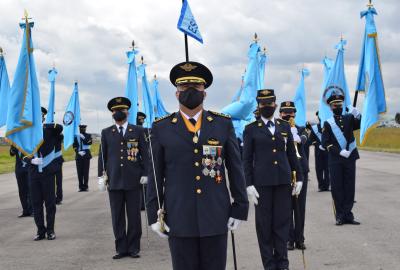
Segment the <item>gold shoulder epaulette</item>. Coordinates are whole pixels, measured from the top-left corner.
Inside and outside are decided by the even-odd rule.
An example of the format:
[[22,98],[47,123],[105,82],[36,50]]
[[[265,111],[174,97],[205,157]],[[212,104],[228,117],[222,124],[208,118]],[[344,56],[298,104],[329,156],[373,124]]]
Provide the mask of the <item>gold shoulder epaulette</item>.
[[231,117],[232,116],[221,113],[213,111],[209,111],[210,113],[216,115],[216,116],[220,116],[226,118],[231,119]]
[[171,114],[161,117],[155,120],[154,123],[156,123],[168,118],[173,115],[175,114],[173,113],[171,113]]

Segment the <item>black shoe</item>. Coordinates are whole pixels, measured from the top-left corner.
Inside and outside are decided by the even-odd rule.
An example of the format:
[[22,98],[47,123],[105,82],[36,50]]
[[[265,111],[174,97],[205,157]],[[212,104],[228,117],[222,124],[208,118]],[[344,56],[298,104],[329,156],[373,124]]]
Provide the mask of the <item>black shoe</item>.
[[56,239],[56,235],[53,231],[52,233],[48,233],[47,236],[47,240],[55,240]]
[[336,225],[339,226],[343,225],[344,223],[341,219],[337,219],[336,221]]
[[78,192],[83,192],[84,190],[83,189],[79,189]]
[[305,244],[303,243],[305,242],[296,242],[295,247],[296,245],[296,249],[303,250],[307,249],[306,248]]
[[346,221],[345,225],[346,224],[355,225],[360,225],[361,223],[355,220],[350,220],[352,221]]
[[23,213],[19,215],[18,218],[29,217],[33,214],[30,213]]
[[118,253],[112,257],[114,260],[123,258],[127,256],[127,254],[126,253],[122,253],[120,254]]
[[56,201],[56,205],[61,205],[62,203],[62,201]]
[[132,258],[140,258],[139,252],[133,252],[128,255]]
[[287,249],[290,250],[294,250],[294,242],[289,241],[287,244]]
[[33,240],[35,241],[39,241],[45,239],[45,235],[43,234],[37,234],[34,238]]

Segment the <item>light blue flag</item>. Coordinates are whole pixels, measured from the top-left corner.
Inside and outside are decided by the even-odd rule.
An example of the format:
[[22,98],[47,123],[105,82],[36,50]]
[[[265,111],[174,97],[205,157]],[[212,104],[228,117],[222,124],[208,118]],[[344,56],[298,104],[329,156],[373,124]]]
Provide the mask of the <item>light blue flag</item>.
[[55,104],[55,79],[57,75],[57,71],[54,66],[48,73],[48,79],[50,83],[50,93],[48,109],[47,108],[48,111],[46,116],[45,123],[54,123],[54,116],[55,108],[54,110]]
[[241,81],[241,85],[240,87],[235,94],[232,99],[232,103],[240,100],[240,97],[242,93],[244,85],[244,78],[245,74],[243,74],[242,77]]
[[9,142],[13,145],[22,153],[30,157],[37,152],[43,141],[43,131],[39,87],[37,79],[33,54],[33,46],[31,34],[31,29],[34,24],[26,19],[25,23],[21,23],[20,26],[24,31],[21,50],[9,98],[7,120],[6,136]]
[[321,96],[319,104],[319,117],[321,120],[321,124],[323,127],[324,122],[328,119],[333,115],[331,110],[327,103],[325,101],[324,96],[324,92],[327,87],[327,84],[329,77],[331,71],[334,63],[333,60],[325,56],[323,60],[322,61],[324,69],[324,74],[322,86]]
[[125,97],[127,97],[131,102],[131,107],[129,110],[128,122],[131,124],[136,125],[136,121],[138,110],[138,92],[137,71],[135,59],[135,55],[139,52],[136,50],[126,52],[129,66],[128,75],[126,87],[125,92]]
[[0,50],[0,127],[6,125],[7,117],[8,104],[10,92],[10,88],[9,79],[8,75],[5,61],[2,53]]
[[142,110],[146,115],[145,121],[143,125],[143,127],[147,128],[151,128],[152,125],[155,119],[154,107],[152,103],[152,97],[151,93],[147,79],[146,70],[146,66],[145,64],[141,64],[138,68],[138,72],[140,77],[141,77],[142,83]]
[[364,100],[363,109],[360,132],[360,140],[362,146],[367,139],[367,135],[372,128],[376,125],[379,120],[379,115],[386,112],[386,104],[385,91],[382,76],[378,47],[377,36],[377,32],[374,20],[374,15],[377,15],[376,9],[371,6],[365,11],[361,12],[361,18],[365,17],[366,21],[365,32],[361,57],[356,88],[356,91],[364,91],[366,95]]
[[310,73],[308,69],[303,68],[301,71],[301,75],[300,82],[297,88],[294,100],[295,107],[297,112],[296,113],[295,121],[297,125],[305,127],[306,123],[306,97],[305,82],[304,84],[305,77],[309,76]]
[[165,108],[162,101],[161,96],[159,92],[159,83],[155,76],[155,78],[152,83],[152,102],[154,109],[154,116],[155,118],[159,118],[169,114]]
[[79,130],[80,120],[80,106],[79,99],[78,84],[79,83],[75,82],[73,91],[67,107],[63,118],[64,132],[64,149],[68,149],[74,142],[75,137],[79,138],[79,134],[80,134]]
[[203,43],[203,39],[199,30],[199,28],[193,15],[187,0],[184,0],[182,6],[181,12],[177,26],[179,30],[195,39],[201,43]]

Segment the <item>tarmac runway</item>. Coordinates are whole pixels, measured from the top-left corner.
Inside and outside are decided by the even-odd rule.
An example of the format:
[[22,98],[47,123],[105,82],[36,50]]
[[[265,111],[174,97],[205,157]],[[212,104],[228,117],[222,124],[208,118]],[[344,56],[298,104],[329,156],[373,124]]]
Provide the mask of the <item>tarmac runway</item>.
[[[112,269],[163,270],[172,269],[167,240],[160,238],[149,230],[147,239],[144,213],[142,213],[143,232],[141,258],[137,259],[127,258],[115,261],[111,258],[114,254],[114,240],[112,231],[110,211],[107,192],[97,191],[97,160],[92,159],[90,190],[87,194],[77,192],[78,181],[74,162],[64,163],[64,200],[62,205],[57,207],[56,220],[56,229],[57,238],[54,242],[45,240],[37,242],[32,240],[36,232],[33,218],[17,218],[21,211],[14,174],[0,175],[0,270],[45,270]],[[361,158],[357,164],[356,202],[354,209],[356,219],[362,222],[361,226],[346,225],[339,227],[334,225],[331,194],[328,192],[318,193],[314,167],[313,154],[310,161],[311,169],[308,193],[305,233],[307,249],[305,253],[308,270],[332,269],[361,269],[365,270],[400,269],[400,155],[396,154],[367,152],[361,151]],[[238,269],[256,270],[262,267],[255,231],[254,214],[254,207],[251,206],[248,222],[242,223],[235,234],[238,259]],[[289,253],[290,269],[303,269],[301,252],[297,250]],[[232,251],[229,237],[228,264],[227,269],[233,269]]]

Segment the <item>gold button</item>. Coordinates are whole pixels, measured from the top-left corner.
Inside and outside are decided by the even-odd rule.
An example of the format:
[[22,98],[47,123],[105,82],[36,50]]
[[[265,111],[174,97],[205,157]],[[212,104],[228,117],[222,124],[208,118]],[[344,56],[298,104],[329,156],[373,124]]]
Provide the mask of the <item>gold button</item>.
[[123,164],[120,164],[121,167],[123,167]]
[[197,194],[201,194],[202,193],[201,189],[197,189],[196,192]]
[[122,152],[123,152],[123,149],[119,150]]
[[273,149],[274,154],[277,150],[275,149]]
[[122,160],[123,158],[121,155],[120,159]]
[[121,145],[123,145],[123,142],[121,142]]
[[274,164],[277,165],[279,163],[276,161],[274,161]]
[[273,142],[275,139],[275,137],[272,137]]
[[198,167],[199,167],[199,162],[195,162],[195,166]]
[[202,178],[200,176],[196,176],[195,180],[196,179],[198,181]]
[[194,153],[196,153],[196,154],[200,151],[198,149],[194,149]]

